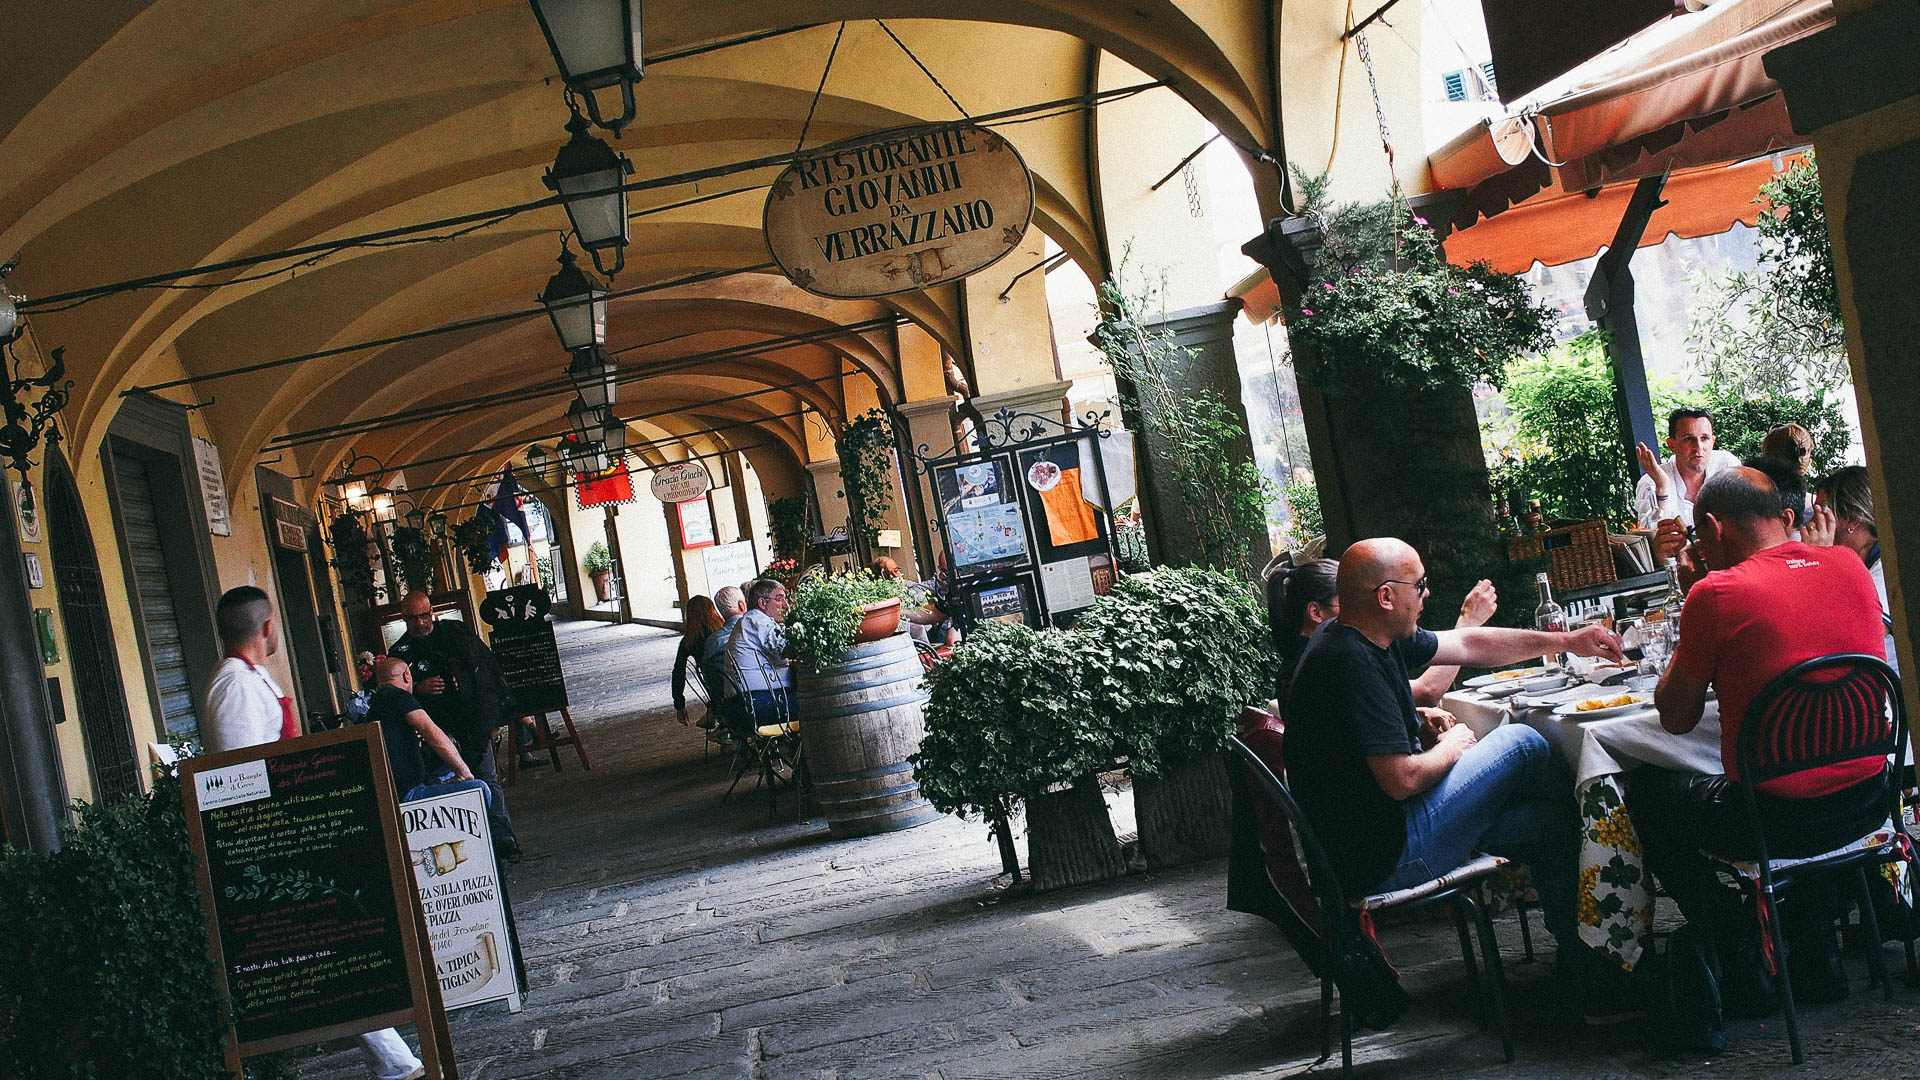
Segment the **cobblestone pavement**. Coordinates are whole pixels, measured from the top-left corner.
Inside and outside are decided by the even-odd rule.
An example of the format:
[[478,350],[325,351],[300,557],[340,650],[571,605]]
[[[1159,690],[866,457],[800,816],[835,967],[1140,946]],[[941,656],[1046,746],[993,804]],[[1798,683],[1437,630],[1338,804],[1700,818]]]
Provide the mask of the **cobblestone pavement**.
[[[1040,896],[999,896],[997,852],[981,824],[948,819],[890,836],[834,842],[818,821],[797,825],[784,792],[771,819],[765,794],[742,789],[725,801],[726,761],[703,757],[699,732],[674,722],[665,679],[676,642],[668,631],[572,623],[559,632],[563,662],[593,770],[565,755],[562,768],[526,771],[508,797],[528,858],[509,873],[530,980],[525,1011],[511,1016],[500,1002],[451,1015],[462,1077],[484,1080],[530,1077],[929,1078],[1111,1076],[1174,1078],[1337,1075],[1338,1063],[1309,1070],[1317,1051],[1317,987],[1276,931],[1260,920],[1224,910],[1220,861]],[[1560,1019],[1549,962],[1521,963],[1516,923],[1501,923],[1515,999],[1517,1063],[1502,1065],[1496,1040],[1477,1029],[1451,929],[1431,922],[1381,931],[1417,1003],[1391,1032],[1356,1034],[1356,1075],[1442,1077],[1901,1076],[1920,1060],[1920,993],[1898,982],[1893,1005],[1863,991],[1864,965],[1852,958],[1856,992],[1846,1004],[1803,1010],[1808,1065],[1788,1067],[1782,1021],[1734,1024],[1735,1048],[1717,1061],[1650,1059],[1641,1028],[1587,1029]],[[301,1064],[305,1077],[364,1077],[356,1055],[341,1044]],[[1110,799],[1124,829],[1128,797]]]

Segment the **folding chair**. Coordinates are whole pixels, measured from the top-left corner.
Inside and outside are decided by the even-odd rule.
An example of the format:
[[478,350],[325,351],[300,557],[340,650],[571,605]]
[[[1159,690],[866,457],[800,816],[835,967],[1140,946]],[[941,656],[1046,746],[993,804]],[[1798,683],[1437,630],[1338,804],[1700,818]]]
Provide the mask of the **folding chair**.
[[[1907,726],[1898,676],[1884,660],[1867,654],[1831,654],[1800,662],[1768,683],[1748,709],[1735,743],[1744,804],[1753,823],[1758,856],[1741,860],[1708,851],[1702,853],[1723,865],[1755,893],[1756,911],[1786,1017],[1792,1063],[1803,1063],[1803,1050],[1786,958],[1786,944],[1777,909],[1777,893],[1797,880],[1828,875],[1851,878],[1869,937],[1869,967],[1890,1001],[1893,987],[1882,957],[1880,929],[1869,889],[1867,869],[1902,860],[1912,843],[1902,830],[1899,801],[1907,742]],[[1817,856],[1775,860],[1770,855],[1768,818],[1760,814],[1759,785],[1816,768],[1866,758],[1890,758],[1887,821],[1856,840]],[[1916,972],[1913,942],[1907,941],[1908,975]]]
[[[734,692],[729,700],[735,704],[736,714],[728,718],[736,741],[732,780],[723,800],[728,797],[748,770],[757,770],[757,784],[767,789],[770,818],[776,809],[776,788],[792,782],[796,795],[796,823],[804,820],[804,806],[810,787],[804,759],[804,746],[800,738],[800,720],[788,710],[784,695],[772,694],[774,716],[756,715],[733,653],[729,648],[722,669]],[[762,665],[760,681],[765,685],[776,685],[772,672]]]
[[[1446,907],[1456,928],[1464,962],[1475,991],[1475,1004],[1483,1026],[1488,1022],[1484,992],[1491,987],[1493,1025],[1500,1037],[1504,1061],[1513,1062],[1514,1054],[1508,1022],[1506,982],[1491,918],[1473,895],[1478,885],[1508,863],[1506,859],[1481,854],[1459,868],[1413,887],[1349,900],[1313,828],[1286,786],[1239,735],[1228,739],[1264,793],[1280,811],[1306,857],[1308,883],[1320,910],[1322,947],[1320,1019],[1323,1050],[1315,1065],[1331,1056],[1332,1007],[1341,964],[1365,951],[1363,920],[1370,924],[1374,913],[1439,905]],[[1352,1011],[1345,991],[1340,992],[1342,1077],[1352,1075]],[[1477,927],[1488,979],[1482,983],[1467,925],[1470,919]]]

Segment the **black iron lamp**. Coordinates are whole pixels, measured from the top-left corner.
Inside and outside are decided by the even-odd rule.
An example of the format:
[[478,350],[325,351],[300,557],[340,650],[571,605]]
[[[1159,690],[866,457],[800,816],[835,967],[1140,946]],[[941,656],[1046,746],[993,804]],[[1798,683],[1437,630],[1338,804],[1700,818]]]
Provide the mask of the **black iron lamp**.
[[[21,511],[30,513],[34,507],[30,456],[43,440],[50,447],[57,444],[61,434],[53,422],[55,415],[67,404],[74,381],[65,377],[63,348],[53,348],[50,354],[51,363],[40,377],[17,377],[0,362],[0,384],[4,384],[5,396],[0,402],[0,455],[21,477]],[[0,266],[0,348],[22,337],[25,328],[16,305],[19,298],[10,294],[4,280],[13,265]]]
[[592,281],[577,265],[574,255],[564,245],[558,260],[560,268],[550,279],[539,300],[546,308],[562,346],[571,352],[604,344],[609,290]]
[[[575,238],[603,276],[610,278],[624,268],[624,249],[628,243],[628,199],[621,185],[634,170],[630,160],[615,151],[603,141],[588,134],[588,122],[575,110],[566,128],[572,134],[545,175],[542,182],[562,198]],[[614,260],[610,269],[603,260],[603,252],[612,251]]]
[[397,516],[394,493],[383,486],[376,485],[368,494],[368,504],[371,515],[375,521],[383,524],[393,522]]
[[449,535],[449,527],[447,517],[444,512],[437,511],[428,515],[427,524],[433,538],[437,541],[445,541]]
[[604,407],[597,408],[589,405],[583,400],[577,398],[568,408],[566,418],[577,440],[582,443],[597,442],[606,423],[607,411]]
[[[531,0],[531,4],[567,89],[583,98],[595,125],[616,133],[633,121],[635,113],[634,84],[642,77],[641,0]],[[622,113],[611,121],[602,118],[593,91],[618,86],[622,102]]]
[[406,515],[407,526],[424,535],[427,528],[427,514],[423,509],[415,508]]
[[605,352],[598,348],[585,348],[575,352],[567,373],[580,401],[590,408],[607,409],[617,400],[617,366]]
[[528,467],[532,473],[543,481],[548,480],[549,453],[541,446],[536,444],[529,447],[525,453],[525,457]]
[[608,408],[602,431],[601,445],[610,463],[618,463],[624,459],[626,447],[626,423]]

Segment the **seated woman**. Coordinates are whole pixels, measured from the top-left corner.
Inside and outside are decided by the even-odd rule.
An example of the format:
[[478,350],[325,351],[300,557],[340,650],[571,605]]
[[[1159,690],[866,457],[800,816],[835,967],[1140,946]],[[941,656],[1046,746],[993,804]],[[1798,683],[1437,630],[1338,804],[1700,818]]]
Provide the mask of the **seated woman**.
[[[680,723],[684,726],[689,724],[685,698],[686,678],[689,658],[693,659],[700,670],[698,674],[710,703],[719,697],[720,673],[717,667],[708,671],[708,645],[710,637],[721,630],[725,622],[712,599],[705,595],[696,595],[689,601],[683,621],[683,633],[671,671],[671,687],[673,704]],[[703,718],[701,727],[713,727],[712,718]]]
[[[1324,623],[1339,616],[1339,603],[1335,588],[1337,561],[1317,558],[1297,566],[1281,565],[1267,579],[1269,629],[1281,660],[1275,696],[1283,700],[1297,660],[1311,635]],[[1423,717],[1433,723],[1441,712],[1436,708],[1458,673],[1458,666],[1431,667],[1411,682],[1415,703],[1423,709]],[[1483,626],[1497,610],[1497,596],[1491,581],[1482,579],[1466,595],[1455,628]]]
[[1885,642],[1887,661],[1898,670],[1898,662],[1891,634],[1890,609],[1878,537],[1872,492],[1866,468],[1858,465],[1842,467],[1815,483],[1815,510],[1802,531],[1803,542],[1817,546],[1843,546],[1855,552],[1867,566],[1877,591],[1884,625],[1887,631]]

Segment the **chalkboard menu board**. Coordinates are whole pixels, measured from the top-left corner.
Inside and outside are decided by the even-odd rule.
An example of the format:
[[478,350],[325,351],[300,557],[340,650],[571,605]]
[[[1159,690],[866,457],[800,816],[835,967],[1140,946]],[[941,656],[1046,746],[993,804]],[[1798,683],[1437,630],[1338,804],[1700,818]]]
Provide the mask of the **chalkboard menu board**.
[[393,815],[383,753],[377,738],[331,739],[326,734],[252,749],[264,755],[221,766],[218,761],[248,752],[218,755],[190,774],[185,790],[211,911],[237,1041],[243,1046],[409,1010],[413,1003],[408,964],[413,911],[399,907],[391,869],[390,849]]
[[568,699],[553,629],[550,623],[540,622],[497,628],[491,639],[490,644],[520,715],[560,711],[568,706]]

